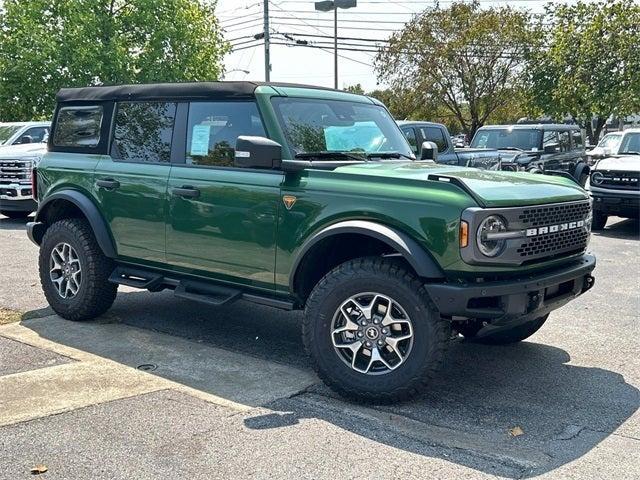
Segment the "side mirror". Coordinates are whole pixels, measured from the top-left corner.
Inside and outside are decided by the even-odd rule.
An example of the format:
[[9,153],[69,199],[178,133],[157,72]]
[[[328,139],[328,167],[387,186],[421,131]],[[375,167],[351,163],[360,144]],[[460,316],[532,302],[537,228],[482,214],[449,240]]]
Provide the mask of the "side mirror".
[[546,154],[553,153],[557,153],[559,150],[560,145],[556,143],[552,144],[549,144],[544,146],[543,152]]
[[32,143],[33,140],[31,136],[27,135],[25,135],[21,137],[17,143],[22,144],[28,144]]
[[429,141],[422,142],[421,150],[421,154],[420,159],[423,160],[430,160],[437,161],[438,149],[437,145],[433,142]]
[[282,146],[278,143],[265,137],[253,136],[239,136],[236,141],[234,166],[245,168],[254,168],[275,169],[280,168],[282,160]]

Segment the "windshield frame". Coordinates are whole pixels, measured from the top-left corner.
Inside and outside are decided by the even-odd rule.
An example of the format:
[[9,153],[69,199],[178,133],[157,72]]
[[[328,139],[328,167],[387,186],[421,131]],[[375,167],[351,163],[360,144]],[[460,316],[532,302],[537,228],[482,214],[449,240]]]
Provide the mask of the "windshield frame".
[[[538,152],[542,152],[542,141],[543,131],[538,128],[520,128],[504,127],[502,128],[482,128],[477,131],[472,140],[469,146],[471,148],[482,148],[502,150],[513,148],[528,152],[534,151]],[[507,132],[511,133],[516,132],[523,132],[521,131],[532,132],[536,132],[536,144],[530,148],[523,149],[519,147],[514,147],[510,146],[506,147],[494,146],[486,146],[480,147],[475,144],[476,139],[479,139],[479,135],[486,132]]]
[[[405,155],[413,160],[415,156],[399,127],[386,107],[373,102],[361,102],[348,99],[295,96],[271,96],[269,102],[287,149],[290,153],[290,159],[295,159],[297,155],[308,156],[314,153],[318,153],[322,156],[330,156],[331,151],[336,153],[336,155],[343,154],[362,155],[362,162],[376,160],[376,153],[383,155],[399,153],[401,157]],[[382,112],[384,126],[379,125],[374,116],[362,122],[372,122],[382,135],[394,144],[389,146],[398,148],[385,149],[380,151],[363,149],[351,150],[323,150],[313,151],[302,150],[291,141],[290,134],[282,111],[280,107],[283,104],[291,104],[296,102],[305,103],[316,103],[320,105],[332,104],[337,107],[349,105],[374,111]],[[320,126],[325,132],[327,128],[336,127],[349,127],[345,125],[329,125]],[[394,159],[384,159],[385,161],[394,160],[406,160],[402,158]],[[324,158],[317,158],[317,162],[322,162]],[[310,121],[303,125],[313,125]]]

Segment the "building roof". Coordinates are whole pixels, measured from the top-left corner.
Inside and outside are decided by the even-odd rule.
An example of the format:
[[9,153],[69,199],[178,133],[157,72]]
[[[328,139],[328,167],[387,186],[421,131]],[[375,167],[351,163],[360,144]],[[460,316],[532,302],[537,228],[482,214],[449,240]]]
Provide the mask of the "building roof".
[[221,81],[217,82],[200,82],[166,83],[86,87],[76,88],[62,88],[56,96],[57,102],[92,101],[143,100],[153,100],[170,98],[174,99],[221,98],[245,98],[253,96],[256,88],[260,86],[285,87],[307,88],[317,90],[332,90],[324,87],[282,83],[274,83],[243,81]]

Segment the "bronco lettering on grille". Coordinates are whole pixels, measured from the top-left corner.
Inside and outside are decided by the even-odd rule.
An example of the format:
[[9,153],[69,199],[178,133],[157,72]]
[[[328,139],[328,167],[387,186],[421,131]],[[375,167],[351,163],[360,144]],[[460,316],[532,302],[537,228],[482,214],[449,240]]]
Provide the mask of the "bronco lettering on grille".
[[530,237],[552,233],[560,231],[572,230],[573,229],[580,228],[585,226],[585,221],[583,220],[578,221],[547,226],[535,228],[530,228],[526,229],[526,236]]

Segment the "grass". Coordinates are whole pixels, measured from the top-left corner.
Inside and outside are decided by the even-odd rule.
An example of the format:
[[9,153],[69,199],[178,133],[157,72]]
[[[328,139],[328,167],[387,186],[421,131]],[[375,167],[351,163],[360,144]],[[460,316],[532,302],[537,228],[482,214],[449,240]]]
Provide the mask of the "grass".
[[0,325],[2,325],[17,322],[21,320],[22,316],[20,312],[9,309],[0,306]]

